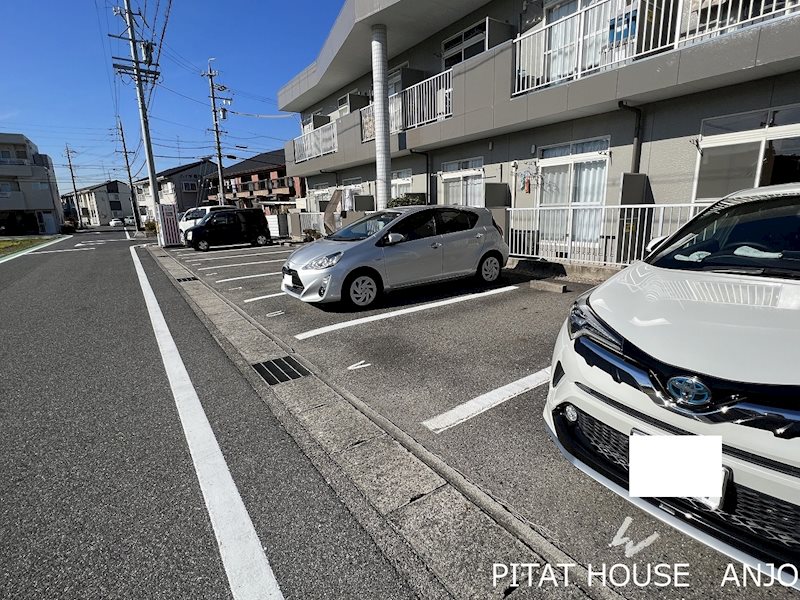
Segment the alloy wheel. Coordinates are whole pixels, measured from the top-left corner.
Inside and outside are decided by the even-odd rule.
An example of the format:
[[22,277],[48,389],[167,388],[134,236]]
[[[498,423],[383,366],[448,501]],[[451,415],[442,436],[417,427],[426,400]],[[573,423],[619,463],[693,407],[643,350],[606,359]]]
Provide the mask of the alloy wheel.
[[263,246],[267,244],[267,239],[265,235],[258,235],[256,239],[256,244],[259,246]]
[[350,286],[350,298],[353,303],[360,307],[365,307],[371,304],[377,296],[378,289],[375,280],[367,275],[362,275],[353,280]]
[[202,241],[198,242],[198,246],[201,251],[206,251],[209,249],[209,245],[207,241],[205,240],[200,240]]
[[500,271],[500,264],[497,258],[493,256],[488,256],[483,262],[481,268],[481,276],[484,281],[488,283],[494,282],[499,277]]

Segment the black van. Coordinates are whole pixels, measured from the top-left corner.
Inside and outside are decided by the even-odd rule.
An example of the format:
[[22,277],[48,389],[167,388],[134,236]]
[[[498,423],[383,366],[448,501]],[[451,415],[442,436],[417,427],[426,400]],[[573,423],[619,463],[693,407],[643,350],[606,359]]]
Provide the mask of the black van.
[[210,212],[196,225],[186,230],[186,240],[195,250],[206,251],[212,246],[246,243],[259,246],[264,246],[271,243],[271,236],[266,218],[261,208],[246,209],[221,210]]

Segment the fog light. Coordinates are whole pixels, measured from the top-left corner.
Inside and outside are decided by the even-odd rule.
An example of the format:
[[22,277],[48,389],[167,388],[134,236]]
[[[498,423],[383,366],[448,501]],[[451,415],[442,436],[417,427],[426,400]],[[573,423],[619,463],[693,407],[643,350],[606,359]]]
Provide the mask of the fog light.
[[578,419],[578,413],[576,408],[572,404],[567,404],[564,408],[564,414],[567,420],[571,423],[575,423]]
[[323,297],[325,295],[327,287],[330,281],[330,276],[328,276],[324,278],[322,283],[318,291],[318,293],[319,297]]

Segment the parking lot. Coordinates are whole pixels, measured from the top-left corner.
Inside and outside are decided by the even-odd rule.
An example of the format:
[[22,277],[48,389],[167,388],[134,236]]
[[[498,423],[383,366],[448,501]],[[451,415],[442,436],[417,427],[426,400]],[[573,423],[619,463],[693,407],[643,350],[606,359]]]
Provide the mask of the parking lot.
[[[541,416],[546,396],[552,346],[572,301],[590,286],[570,283],[567,294],[557,294],[531,289],[525,276],[508,271],[490,288],[469,280],[411,289],[386,296],[376,309],[356,312],[337,305],[309,305],[280,292],[281,266],[294,248],[236,246],[197,252],[190,249],[169,249],[169,254],[199,278],[318,368],[320,377],[345,389],[391,421],[541,533],[576,562],[581,564],[688,563],[690,587],[663,590],[664,598],[794,597],[788,589],[720,586],[730,560],[639,511],[571,466],[548,438]],[[636,552],[611,543],[627,516],[634,520],[625,534],[634,545],[657,532],[658,539]],[[653,587],[638,588],[631,583],[616,590],[630,598],[654,597]]]

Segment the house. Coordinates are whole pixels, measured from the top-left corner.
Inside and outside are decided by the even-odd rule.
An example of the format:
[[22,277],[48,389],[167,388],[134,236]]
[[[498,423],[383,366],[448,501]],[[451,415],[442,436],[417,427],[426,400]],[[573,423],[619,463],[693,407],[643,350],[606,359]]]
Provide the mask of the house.
[[672,231],[703,206],[738,189],[800,180],[800,6],[797,1],[768,0],[764,3],[738,3],[731,0],[565,0],[438,0],[347,0],[316,60],[279,90],[279,109],[299,113],[303,132],[285,146],[288,175],[307,178],[309,211],[322,209],[336,190],[350,189],[372,198],[375,209],[383,208],[390,199],[412,192],[430,203],[493,207],[504,220],[513,254],[576,261],[622,263],[641,255],[647,239]]
[[63,222],[63,214],[52,161],[49,156],[39,153],[37,146],[25,135],[14,133],[0,133],[0,235],[54,234],[58,233]]
[[[259,154],[223,169],[226,200],[229,204],[233,200],[239,207],[261,207],[266,209],[272,214],[277,214],[296,207],[296,199],[304,196],[304,187],[302,179],[296,176],[287,176],[284,149]],[[218,178],[215,173],[209,177],[214,192],[208,198],[217,202]]]
[[[206,203],[208,195],[210,176],[216,173],[217,165],[208,159],[204,159],[192,163],[171,168],[157,173],[156,178],[158,183],[160,203],[175,205],[178,213],[184,212],[188,209]],[[142,221],[155,220],[155,205],[150,189],[149,177],[134,182],[135,191]]]
[[[106,225],[114,218],[122,218],[133,215],[133,210],[129,185],[119,180],[110,180],[103,183],[78,189],[77,194],[79,208],[83,225],[89,225],[93,226]],[[65,212],[73,213],[75,193],[68,193],[61,196],[65,206]]]

